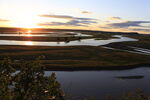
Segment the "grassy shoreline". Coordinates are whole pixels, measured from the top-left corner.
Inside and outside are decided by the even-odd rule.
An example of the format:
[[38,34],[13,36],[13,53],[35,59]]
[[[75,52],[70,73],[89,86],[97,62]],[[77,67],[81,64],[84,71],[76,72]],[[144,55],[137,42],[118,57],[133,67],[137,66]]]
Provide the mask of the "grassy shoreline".
[[138,65],[134,64],[136,65],[131,65],[121,66],[121,69],[120,66],[104,66],[106,67],[100,66],[88,67],[84,66],[86,67],[81,66],[83,67],[72,67],[68,68],[64,67],[58,68],[53,68],[57,66],[46,67],[44,70],[47,71],[95,71],[108,70],[106,71],[112,70],[110,71],[115,70],[127,70],[136,68],[145,67],[149,67],[150,65],[150,64],[136,64]]
[[142,66],[150,66],[150,60],[149,62],[150,56],[143,55],[130,53],[116,50],[111,50],[103,48],[99,46],[98,47],[92,46],[76,46],[60,47],[56,47],[36,46],[0,46],[0,54],[1,52],[0,59],[1,59],[5,57],[9,57],[13,59],[14,60],[18,61],[22,59],[27,60],[32,60],[41,55],[45,56],[45,59],[42,61],[45,66],[45,70],[61,71],[65,71],[92,70],[117,70],[134,68]]

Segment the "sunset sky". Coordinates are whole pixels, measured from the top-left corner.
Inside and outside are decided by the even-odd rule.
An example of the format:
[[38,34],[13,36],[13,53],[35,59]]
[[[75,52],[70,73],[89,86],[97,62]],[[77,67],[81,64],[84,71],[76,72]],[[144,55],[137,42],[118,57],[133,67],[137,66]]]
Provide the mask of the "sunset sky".
[[142,33],[150,33],[150,12],[149,14],[150,8],[150,0],[0,0],[0,27],[15,27],[36,28],[57,28],[78,29],[100,30],[108,31],[136,31]]

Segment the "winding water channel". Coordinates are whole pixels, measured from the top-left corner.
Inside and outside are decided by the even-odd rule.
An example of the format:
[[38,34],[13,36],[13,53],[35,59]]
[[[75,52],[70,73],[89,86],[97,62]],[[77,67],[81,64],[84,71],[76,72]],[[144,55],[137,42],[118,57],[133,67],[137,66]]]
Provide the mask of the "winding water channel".
[[111,43],[118,42],[133,41],[138,41],[137,39],[133,39],[133,38],[126,37],[119,35],[115,35],[113,36],[117,38],[105,40],[88,39],[78,40],[72,41],[65,43],[67,42],[41,42],[29,41],[25,41],[9,40],[0,40],[0,45],[25,45],[40,46],[98,46],[105,45]]

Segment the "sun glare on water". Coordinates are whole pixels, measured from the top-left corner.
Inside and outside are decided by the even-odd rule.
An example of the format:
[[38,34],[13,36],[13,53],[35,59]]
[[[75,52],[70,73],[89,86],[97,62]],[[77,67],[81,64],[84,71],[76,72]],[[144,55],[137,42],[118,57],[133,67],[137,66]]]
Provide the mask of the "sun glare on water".
[[28,29],[27,33],[31,33],[33,31],[29,30]]
[[26,34],[25,35],[25,36],[30,37],[32,36],[31,32],[33,31],[29,30],[28,30]]
[[28,33],[24,36],[31,37],[33,36],[29,33]]
[[33,42],[29,41],[25,42],[25,45],[29,45],[29,46],[33,45]]

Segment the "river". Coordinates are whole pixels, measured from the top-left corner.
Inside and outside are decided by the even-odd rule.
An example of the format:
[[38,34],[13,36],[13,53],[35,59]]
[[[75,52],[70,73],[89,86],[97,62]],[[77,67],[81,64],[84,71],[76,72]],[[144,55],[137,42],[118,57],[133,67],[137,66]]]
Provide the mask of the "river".
[[[73,95],[74,97],[78,97],[78,99],[85,97],[95,97],[96,99],[97,100],[105,100],[108,95],[115,96],[119,96],[124,94],[125,93],[130,92],[134,92],[137,90],[135,89],[140,89],[144,91],[144,93],[150,93],[150,86],[149,88],[150,80],[150,68],[146,67],[140,67],[142,68],[138,68],[126,70],[112,70],[106,71],[107,70],[98,71],[71,71],[73,72],[65,71],[47,71],[46,70],[45,75],[48,76],[53,72],[55,72],[58,80],[66,93],[69,94]],[[130,78],[125,78],[121,79],[116,77],[126,77],[126,76]],[[138,76],[143,76],[141,77],[137,78],[139,77]],[[131,79],[130,77],[131,75]],[[132,77],[133,75],[134,77]],[[135,77],[136,75],[137,77]]]

